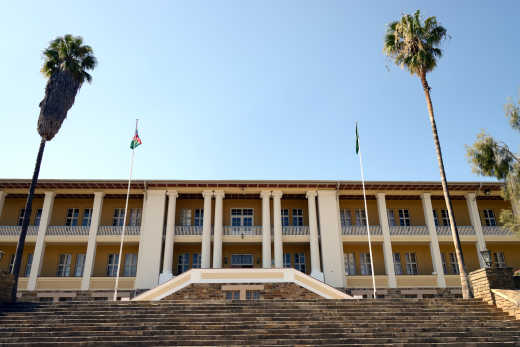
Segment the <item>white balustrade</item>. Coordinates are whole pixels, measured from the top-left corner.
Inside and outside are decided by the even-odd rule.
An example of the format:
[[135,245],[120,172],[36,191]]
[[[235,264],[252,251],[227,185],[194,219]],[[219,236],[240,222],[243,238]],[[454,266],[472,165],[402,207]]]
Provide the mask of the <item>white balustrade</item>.
[[309,226],[283,226],[282,229],[282,235],[298,236],[299,235],[309,235]]
[[511,231],[503,227],[499,226],[482,226],[483,234],[486,235],[500,235],[511,236],[513,235]]
[[[100,236],[108,236],[121,235],[123,226],[100,226],[97,235]],[[140,233],[141,226],[125,226],[125,235],[139,235]],[[88,230],[87,233],[88,235]]]
[[262,236],[262,226],[225,226],[224,229],[224,235],[231,236]]
[[[20,234],[21,230],[21,226],[0,226],[0,235],[5,236],[15,236]],[[38,226],[29,226],[27,231],[27,235],[37,235],[38,231]]]
[[427,226],[391,226],[390,229],[390,234],[393,235],[429,235],[429,234]]
[[46,233],[46,235],[50,235],[57,236],[61,235],[72,236],[88,235],[89,231],[89,227],[87,226],[48,226]]
[[[345,225],[343,226],[342,227],[342,235],[367,235],[367,230],[366,226],[353,226]],[[370,226],[370,231],[371,235],[382,235],[382,230],[380,226],[378,225],[374,225]]]
[[202,235],[202,226],[176,226],[175,229],[175,236],[195,236]]
[[[457,228],[459,235],[475,235],[475,232],[473,226],[457,226]],[[451,236],[451,230],[450,226],[438,226],[436,227],[437,231],[437,235],[447,235]]]

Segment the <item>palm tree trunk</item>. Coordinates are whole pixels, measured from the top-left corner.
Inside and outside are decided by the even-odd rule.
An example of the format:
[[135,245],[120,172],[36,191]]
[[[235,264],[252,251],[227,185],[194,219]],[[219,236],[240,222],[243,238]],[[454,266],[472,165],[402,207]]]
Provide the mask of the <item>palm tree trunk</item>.
[[420,77],[426,98],[433,136],[440,172],[442,185],[445,201],[447,207],[450,224],[458,265],[460,276],[462,293],[464,299],[468,299],[472,297],[468,277],[465,268],[463,255],[459,236],[454,216],[453,209],[447,183],[440,144],[437,131],[433,108],[430,95],[430,88],[426,79],[426,74],[422,73]]
[[13,284],[11,300],[13,303],[17,301],[16,300],[17,291],[19,274],[21,265],[26,236],[31,214],[33,197],[39,174],[40,168],[41,163],[46,141],[42,138],[39,149],[36,161],[35,167],[31,184],[29,189],[29,193],[27,198],[20,236],[17,245],[15,258],[13,266],[12,273],[14,277],[14,284]]

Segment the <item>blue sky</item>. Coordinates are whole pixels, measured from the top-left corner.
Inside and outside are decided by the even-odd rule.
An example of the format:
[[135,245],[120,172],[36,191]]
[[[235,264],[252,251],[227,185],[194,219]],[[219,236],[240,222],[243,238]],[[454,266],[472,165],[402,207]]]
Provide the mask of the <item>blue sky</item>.
[[144,144],[136,152],[135,179],[306,179],[359,180],[358,158],[354,154],[354,123],[358,119],[367,180],[439,180],[439,175],[424,96],[418,79],[394,65],[382,54],[382,41],[387,23],[419,8],[426,17],[435,15],[451,35],[437,69],[428,76],[449,180],[485,180],[473,174],[465,157],[465,144],[471,144],[482,128],[518,149],[518,135],[508,127],[502,108],[508,97],[518,97],[520,85],[518,26],[519,1],[223,1],[126,1],[42,2],[0,1],[0,78],[0,118],[2,126],[0,178],[31,178],[39,141],[35,126],[46,81],[39,72],[42,62],[41,52],[52,38],[68,33],[81,36],[92,46],[99,61],[92,83],[83,86],[58,135],[46,147],[40,178],[101,179],[127,179],[130,154],[129,145],[136,117],[140,119],[140,134]]

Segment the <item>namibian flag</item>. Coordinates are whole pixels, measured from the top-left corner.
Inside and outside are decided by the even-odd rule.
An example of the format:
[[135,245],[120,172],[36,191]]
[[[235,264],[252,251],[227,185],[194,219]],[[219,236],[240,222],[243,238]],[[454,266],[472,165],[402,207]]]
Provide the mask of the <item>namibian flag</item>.
[[134,149],[143,143],[139,137],[137,129],[136,128],[135,134],[130,144],[130,148],[133,150]]

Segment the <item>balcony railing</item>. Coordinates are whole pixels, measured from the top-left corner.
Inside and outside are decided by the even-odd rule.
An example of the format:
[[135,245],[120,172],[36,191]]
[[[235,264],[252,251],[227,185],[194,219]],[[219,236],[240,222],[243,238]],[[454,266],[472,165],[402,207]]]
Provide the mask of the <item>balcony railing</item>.
[[[474,227],[470,226],[457,226],[457,228],[459,235],[475,235]],[[438,226],[436,227],[437,231],[437,235],[450,235],[451,237],[451,228],[448,226]]]
[[[342,235],[367,235],[367,230],[366,226],[342,226]],[[381,227],[378,225],[372,225],[374,226],[370,226],[370,231],[371,235],[380,235],[382,234]]]
[[390,229],[390,235],[430,235],[426,226],[391,226]]
[[175,235],[190,236],[202,235],[202,226],[176,226],[175,231]]
[[[97,235],[100,236],[108,236],[121,235],[123,226],[100,226]],[[126,226],[125,229],[125,235],[139,235],[140,233],[141,226]]]
[[283,226],[282,229],[282,234],[285,235],[292,236],[305,235],[309,235],[309,226]]
[[[0,226],[0,235],[5,236],[16,236],[20,234],[21,230],[21,226]],[[27,235],[37,235],[39,226],[29,226],[28,228]]]
[[46,233],[46,235],[61,236],[59,235],[74,236],[88,235],[89,233],[89,227],[87,226],[48,226]]
[[483,226],[482,228],[484,236],[485,235],[498,235],[511,236],[512,234],[513,233],[509,230],[503,227],[499,226]]
[[262,234],[262,226],[224,226],[224,235],[229,236],[261,236]]

